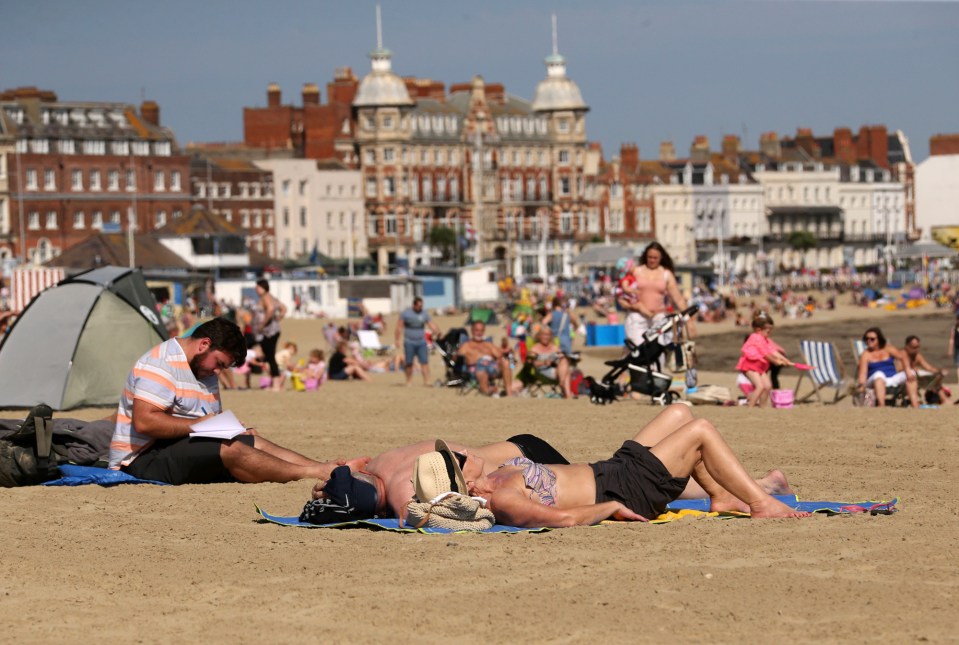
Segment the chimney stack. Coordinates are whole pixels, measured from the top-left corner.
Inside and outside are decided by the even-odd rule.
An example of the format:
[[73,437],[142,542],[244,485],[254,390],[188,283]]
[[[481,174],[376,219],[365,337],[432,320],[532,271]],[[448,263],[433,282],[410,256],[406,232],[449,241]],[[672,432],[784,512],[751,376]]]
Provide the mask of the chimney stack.
[[662,141],[659,148],[659,160],[664,162],[675,161],[676,158],[675,147],[672,141]]
[[741,147],[741,142],[739,136],[735,135],[725,135],[722,144],[722,155],[728,159],[734,159],[739,155]]
[[140,115],[143,120],[155,126],[160,126],[160,110],[159,105],[154,101],[150,100],[146,100],[141,103],[140,110]]
[[760,135],[760,151],[765,155],[775,160],[779,160],[781,157],[781,145],[778,136],[776,132],[767,132]]
[[856,160],[856,150],[854,145],[852,131],[848,128],[843,127],[834,129],[833,142],[834,140],[834,153],[837,160],[844,163],[853,164]]
[[281,104],[281,89],[278,83],[273,82],[268,85],[267,92],[267,103],[268,107],[279,107]]
[[303,105],[319,105],[320,101],[320,92],[318,86],[314,83],[306,83],[303,85],[302,96]]
[[690,157],[692,161],[701,163],[709,160],[710,151],[708,138],[704,135],[697,135],[690,149]]
[[637,145],[634,143],[625,143],[621,145],[620,154],[621,162],[623,169],[634,173],[638,168],[639,164],[639,151]]

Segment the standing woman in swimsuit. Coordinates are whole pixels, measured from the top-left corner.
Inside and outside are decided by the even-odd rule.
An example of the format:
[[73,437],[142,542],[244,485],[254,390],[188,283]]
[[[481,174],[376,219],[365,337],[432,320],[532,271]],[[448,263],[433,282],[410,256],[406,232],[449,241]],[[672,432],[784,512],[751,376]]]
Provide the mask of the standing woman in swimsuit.
[[[642,344],[644,332],[662,322],[665,318],[668,301],[678,310],[687,308],[687,302],[680,291],[675,278],[673,261],[662,245],[654,241],[647,246],[641,255],[638,265],[633,268],[631,297],[620,297],[618,301],[621,307],[628,312],[625,323],[625,334],[634,344]],[[695,325],[691,319],[688,324],[691,337],[695,335]]]
[[[867,348],[862,353],[859,360],[857,381],[859,390],[863,390],[867,387],[872,387],[875,391],[877,407],[885,407],[886,389],[905,384],[911,407],[918,408],[918,381],[907,353],[887,343],[886,338],[878,327],[870,327],[862,336]],[[902,365],[902,371],[897,371],[895,363],[897,359]]]

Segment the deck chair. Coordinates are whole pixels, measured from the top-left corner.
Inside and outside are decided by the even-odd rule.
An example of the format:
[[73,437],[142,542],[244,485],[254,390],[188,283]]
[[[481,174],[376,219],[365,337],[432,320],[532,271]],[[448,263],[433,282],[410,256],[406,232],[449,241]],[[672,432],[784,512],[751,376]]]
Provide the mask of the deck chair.
[[[799,344],[801,354],[805,362],[813,368],[807,371],[802,371],[794,389],[794,397],[797,402],[803,402],[815,396],[819,403],[824,403],[821,392],[824,388],[831,388],[835,389],[834,398],[830,403],[836,403],[854,390],[855,380],[846,377],[844,365],[833,343],[829,342],[810,340],[801,340]],[[812,391],[800,397],[798,393],[803,380],[808,377],[812,387]]]
[[546,376],[533,365],[531,356],[524,363],[515,378],[522,383],[524,387],[531,396],[542,395],[562,398],[563,392],[561,385],[558,379],[552,379]]
[[364,353],[379,355],[384,355],[389,353],[391,347],[382,345],[379,335],[375,330],[358,330],[356,332],[360,346]]

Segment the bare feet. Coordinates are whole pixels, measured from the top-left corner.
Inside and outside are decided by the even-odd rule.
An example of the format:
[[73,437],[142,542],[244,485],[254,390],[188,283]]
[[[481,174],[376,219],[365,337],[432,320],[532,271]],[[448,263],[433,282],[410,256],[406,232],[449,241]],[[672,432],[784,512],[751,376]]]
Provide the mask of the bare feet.
[[773,469],[766,473],[763,477],[757,480],[763,491],[770,495],[791,495],[795,493],[788,483],[785,475],[781,470]]
[[799,518],[811,516],[811,513],[807,512],[798,511],[771,497],[766,496],[751,504],[750,503],[751,518],[755,519],[764,518]]
[[750,506],[727,491],[723,490],[722,494],[710,497],[710,512],[727,512],[731,511],[745,513],[750,513]]

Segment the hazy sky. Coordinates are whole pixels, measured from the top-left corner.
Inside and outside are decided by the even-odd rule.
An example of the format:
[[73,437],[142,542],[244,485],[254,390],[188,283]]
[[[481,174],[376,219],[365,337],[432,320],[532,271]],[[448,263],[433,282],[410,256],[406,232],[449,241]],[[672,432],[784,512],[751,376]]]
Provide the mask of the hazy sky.
[[[724,134],[739,134],[753,150],[764,130],[792,136],[800,126],[825,136],[836,127],[881,124],[907,133],[916,162],[926,158],[931,134],[959,133],[959,3],[907,1],[592,0],[588,2],[516,0],[382,1],[384,44],[392,51],[394,72],[440,80],[448,85],[480,74],[489,82],[502,82],[509,93],[531,100],[537,83],[545,77],[543,58],[551,52],[550,12],[558,13],[560,51],[591,110],[587,120],[588,138],[602,143],[607,158],[617,153],[621,142],[637,142],[642,158],[656,158],[660,141],[671,138],[682,155],[697,134],[707,135],[716,150]],[[350,66],[360,78],[370,70],[367,54],[375,45],[375,1],[275,0],[269,3],[240,0],[82,0],[0,0],[0,89],[32,84],[56,92],[61,99],[140,102],[141,94],[160,103],[162,123],[171,127],[180,141],[241,141],[243,106],[264,106],[267,83],[280,82],[284,103],[298,103],[303,82],[318,82],[323,96],[336,67]]]

